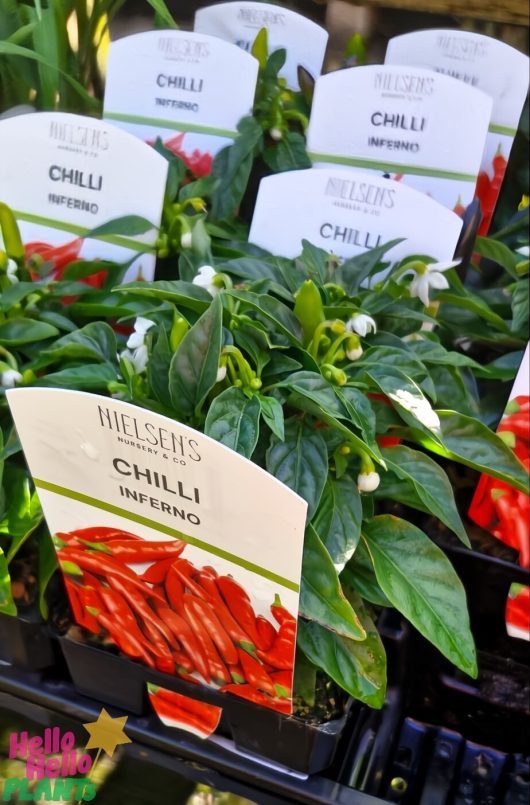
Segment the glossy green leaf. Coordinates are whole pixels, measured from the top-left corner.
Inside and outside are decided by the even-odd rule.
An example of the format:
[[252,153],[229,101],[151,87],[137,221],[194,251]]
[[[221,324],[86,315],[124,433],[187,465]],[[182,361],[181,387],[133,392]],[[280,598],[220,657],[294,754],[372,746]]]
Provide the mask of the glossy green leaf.
[[10,562],[24,543],[43,519],[43,515],[37,494],[32,490],[28,473],[24,470],[12,464],[6,464],[3,482],[6,499],[6,506],[0,524],[0,533],[9,537],[9,548],[7,552],[7,561]]
[[350,476],[343,476],[338,480],[330,476],[326,483],[317,512],[313,520],[313,525],[331,557],[336,570],[339,574],[353,554],[359,542],[361,530],[362,510],[360,497],[356,484]]
[[429,438],[418,431],[413,432],[418,442],[432,452],[471,467],[508,483],[528,494],[528,472],[512,451],[495,432],[477,420],[450,410],[437,410],[440,419],[442,443]]
[[366,442],[374,452],[380,452],[376,442],[376,417],[371,403],[366,394],[354,387],[350,386],[344,386],[339,388],[335,388],[335,394],[345,407],[353,424],[360,430]]
[[51,373],[37,379],[33,385],[41,387],[54,388],[61,388],[85,391],[106,391],[108,383],[117,379],[117,372],[116,367],[108,363],[102,364],[94,364],[68,368]]
[[354,590],[365,600],[374,605],[384,607],[389,607],[393,606],[383,592],[377,580],[370,555],[362,539],[358,544],[354,554],[340,575],[340,580],[344,590]]
[[10,319],[0,324],[0,343],[2,346],[11,347],[34,343],[40,341],[59,335],[57,328],[49,324],[31,319],[23,318],[25,319]]
[[261,414],[265,422],[273,433],[280,441],[284,441],[285,433],[283,407],[277,399],[271,396],[266,396],[262,394],[256,395],[259,400],[261,409]]
[[374,708],[380,708],[384,705],[386,690],[386,654],[376,628],[359,601],[359,614],[366,631],[366,638],[362,641],[351,640],[332,632],[313,622],[299,621],[297,643],[308,659],[327,674],[341,687],[356,699]]
[[65,360],[81,360],[116,363],[117,346],[115,333],[109,325],[104,322],[91,322],[80,329],[59,338],[51,347],[42,351],[39,361],[39,366],[44,366],[50,363]]
[[1,548],[0,549],[0,612],[7,615],[14,616],[17,614],[17,609],[11,593],[11,581],[6,558]]
[[517,277],[516,266],[521,257],[515,253],[506,245],[503,242],[490,238],[478,236],[475,240],[473,248],[476,253],[493,261],[504,268],[512,277]]
[[384,593],[396,608],[431,642],[455,665],[473,677],[477,676],[476,652],[470,628],[464,587],[444,553],[419,529],[407,522],[391,515],[383,515],[363,524],[363,536],[371,556],[378,581]]
[[318,506],[326,480],[328,471],[328,457],[326,444],[320,433],[306,425],[303,419],[291,419],[285,423],[285,439],[281,442],[275,435],[271,439],[271,444],[266,455],[266,469],[273,475],[306,500],[308,504],[308,520],[312,517]]
[[354,640],[365,640],[366,633],[356,613],[342,591],[338,576],[328,552],[312,526],[308,525],[306,529],[302,567],[302,580],[299,605],[299,614],[309,620],[318,622],[327,629]]
[[476,294],[472,294],[462,295],[448,291],[443,291],[438,293],[438,301],[449,304],[468,311],[492,325],[498,330],[503,333],[509,334],[509,328],[503,318],[493,311],[485,301]]
[[268,167],[275,173],[278,173],[291,170],[298,170],[310,168],[312,164],[308,156],[306,148],[306,141],[303,135],[297,132],[290,131],[285,133],[281,140],[273,145],[264,149],[263,158]]
[[242,199],[248,183],[254,159],[254,155],[263,143],[263,130],[259,122],[252,117],[242,118],[238,126],[238,135],[232,145],[224,149],[216,155],[212,168],[212,174],[216,182],[211,198],[212,204],[212,215],[215,219],[222,220],[231,216],[239,205]]
[[395,409],[406,423],[422,431],[434,441],[440,441],[440,425],[438,416],[417,384],[397,368],[386,367],[382,368],[373,367],[366,375],[376,388],[390,400]]
[[529,307],[529,287],[528,278],[526,278],[516,283],[512,297],[512,312],[513,316],[512,323],[512,330],[517,333],[521,332],[528,333]]
[[213,299],[209,307],[185,335],[171,361],[169,376],[169,387],[172,403],[176,411],[185,416],[191,416],[200,408],[208,393],[216,383],[222,343],[222,300],[218,296]]
[[288,338],[296,346],[300,346],[302,338],[302,329],[298,320],[290,309],[280,301],[270,296],[250,292],[226,291],[226,294],[236,299],[252,310],[254,310],[259,313],[274,325],[276,331]]
[[259,423],[261,408],[258,398],[254,396],[249,399],[239,388],[231,387],[224,391],[214,399],[208,411],[204,430],[205,434],[249,459],[254,451],[259,435]]
[[400,243],[402,239],[397,239],[387,243],[346,260],[342,264],[337,270],[336,277],[334,281],[342,285],[350,296],[355,296],[363,283],[369,276],[383,268],[382,261],[386,253],[394,246]]
[[151,352],[147,369],[148,381],[153,393],[159,402],[168,407],[171,407],[171,398],[169,388],[169,374],[170,366],[173,355],[171,350],[167,333],[164,327],[161,325],[158,335]]
[[388,469],[408,484],[424,506],[422,510],[428,512],[436,517],[455,533],[458,537],[467,547],[471,547],[470,543],[455,502],[452,485],[443,469],[434,461],[422,452],[402,445],[382,449]]
[[43,529],[39,536],[37,544],[38,548],[38,573],[39,595],[39,610],[44,620],[47,620],[49,615],[46,597],[46,593],[49,582],[54,573],[59,568],[56,552],[50,535],[46,529]]
[[167,301],[190,309],[202,314],[210,305],[212,298],[207,290],[191,283],[178,280],[173,281],[163,280],[148,282],[132,282],[113,288],[113,293],[127,294],[131,293],[135,296],[155,299],[159,301]]

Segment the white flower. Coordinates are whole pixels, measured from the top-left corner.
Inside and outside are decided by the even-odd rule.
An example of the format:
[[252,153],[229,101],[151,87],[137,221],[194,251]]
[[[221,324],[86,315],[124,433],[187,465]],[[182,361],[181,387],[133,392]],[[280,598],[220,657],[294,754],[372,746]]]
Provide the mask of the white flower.
[[449,285],[448,281],[442,273],[460,264],[460,260],[443,262],[428,264],[419,264],[412,269],[415,275],[409,287],[411,297],[418,297],[427,308],[430,304],[429,295],[429,288],[440,289],[447,289]]
[[377,328],[375,320],[369,315],[361,313],[358,313],[353,315],[346,324],[347,331],[354,332],[363,337],[364,337],[371,332],[376,333]]
[[148,352],[146,344],[142,344],[137,348],[133,350],[127,349],[121,353],[120,357],[129,360],[133,367],[136,374],[141,374],[146,369],[148,362]]
[[440,421],[438,416],[426,398],[413,396],[408,390],[398,389],[395,393],[396,399],[426,427],[432,430],[440,430]]
[[132,350],[136,349],[144,345],[145,341],[145,336],[149,329],[155,325],[155,322],[143,317],[137,317],[134,324],[134,332],[129,337],[127,343],[127,347]]
[[19,281],[17,274],[18,267],[15,261],[9,258],[8,258],[6,271],[6,275],[11,284],[17,284]]
[[226,365],[224,366],[220,366],[218,369],[216,378],[216,382],[218,383],[224,380],[226,376],[227,372],[227,370]]
[[529,258],[530,254],[530,249],[529,245],[525,245],[515,250],[517,251],[516,252],[524,257]]
[[18,383],[22,380],[22,374],[14,369],[9,369],[1,373],[0,378],[0,385],[6,388],[12,388]]
[[283,135],[282,131],[278,128],[274,127],[270,129],[269,133],[271,138],[275,141],[281,141],[283,137]]
[[358,475],[357,480],[357,487],[360,492],[372,492],[377,489],[380,483],[380,477],[378,473],[374,471],[366,473],[362,472]]
[[195,285],[203,288],[209,292],[211,296],[216,296],[220,291],[222,289],[214,284],[214,280],[217,275],[217,273],[213,267],[208,265],[205,265],[201,267],[200,266],[198,274],[194,278],[192,282]]
[[191,231],[187,231],[189,232],[184,232],[181,236],[181,246],[183,249],[187,249],[191,248],[192,244],[192,235]]

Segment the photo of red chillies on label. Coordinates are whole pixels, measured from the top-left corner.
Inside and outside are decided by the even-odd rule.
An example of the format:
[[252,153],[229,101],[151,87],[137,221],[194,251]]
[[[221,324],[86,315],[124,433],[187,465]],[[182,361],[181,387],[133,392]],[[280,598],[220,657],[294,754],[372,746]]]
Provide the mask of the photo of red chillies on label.
[[[213,686],[219,690],[286,714],[292,712],[292,682],[296,637],[296,619],[282,604],[277,594],[269,609],[270,618],[256,613],[250,597],[242,585],[231,575],[221,575],[211,566],[197,567],[182,555],[187,543],[179,540],[148,541],[121,529],[101,526],[56,533],[54,539],[74,618],[77,624],[104,641],[111,641],[126,655],[164,673],[175,674],[192,683]],[[138,573],[130,565],[142,566]]]
[[184,730],[193,734],[200,738],[205,739],[211,736],[218,727],[222,713],[222,709],[214,705],[204,703],[178,693],[148,683],[147,687],[150,702],[155,712],[165,726]]

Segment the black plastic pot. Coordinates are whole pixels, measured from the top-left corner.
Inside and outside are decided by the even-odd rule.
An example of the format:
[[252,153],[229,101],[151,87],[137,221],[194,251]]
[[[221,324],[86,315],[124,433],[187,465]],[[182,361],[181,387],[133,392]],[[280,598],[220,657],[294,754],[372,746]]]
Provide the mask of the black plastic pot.
[[0,613],[0,661],[6,662],[25,670],[40,670],[53,666],[55,658],[52,642],[47,626],[36,611],[31,611],[23,615],[11,616]]
[[310,724],[294,716],[290,717],[205,687],[191,684],[174,676],[161,673],[103,649],[77,642],[67,637],[60,637],[60,643],[74,686],[79,693],[106,704],[137,715],[142,715],[149,711],[146,683],[151,682],[160,686],[220,707],[223,711],[220,727],[221,733],[233,740],[236,746],[243,751],[259,755],[293,770],[310,774],[322,771],[331,764],[343,731],[349,717],[350,706],[341,718],[319,725]]

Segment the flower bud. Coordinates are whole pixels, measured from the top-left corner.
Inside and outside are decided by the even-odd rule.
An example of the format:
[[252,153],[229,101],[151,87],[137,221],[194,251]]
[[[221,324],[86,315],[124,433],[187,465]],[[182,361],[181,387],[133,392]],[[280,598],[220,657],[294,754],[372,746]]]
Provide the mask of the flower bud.
[[374,471],[366,473],[362,472],[358,475],[357,480],[357,487],[360,492],[371,492],[375,491],[378,487],[380,483],[380,477],[378,473]]
[[269,134],[271,138],[275,141],[281,141],[283,138],[283,134],[281,130],[277,127],[274,127],[269,130]]
[[192,235],[191,231],[186,232],[182,233],[181,238],[181,247],[184,249],[190,249],[192,245]]

